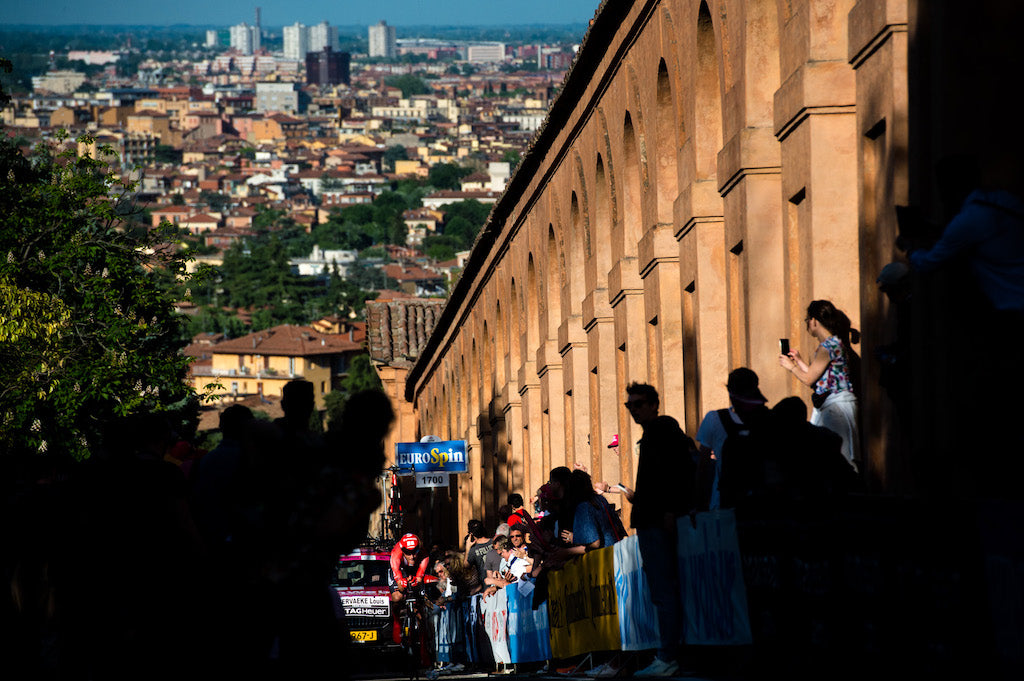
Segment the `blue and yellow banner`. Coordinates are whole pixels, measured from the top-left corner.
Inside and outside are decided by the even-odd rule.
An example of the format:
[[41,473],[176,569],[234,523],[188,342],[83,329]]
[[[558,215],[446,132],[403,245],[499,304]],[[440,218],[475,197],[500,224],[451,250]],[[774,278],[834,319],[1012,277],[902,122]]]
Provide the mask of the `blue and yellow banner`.
[[511,662],[518,663],[544,661],[551,658],[550,633],[548,621],[548,608],[546,600],[535,611],[533,608],[534,586],[531,582],[522,580],[505,587],[508,603],[508,637]]
[[467,445],[465,440],[457,441],[421,442],[404,442],[396,443],[396,463],[399,475],[410,475],[429,472],[458,473],[467,472],[468,468]]

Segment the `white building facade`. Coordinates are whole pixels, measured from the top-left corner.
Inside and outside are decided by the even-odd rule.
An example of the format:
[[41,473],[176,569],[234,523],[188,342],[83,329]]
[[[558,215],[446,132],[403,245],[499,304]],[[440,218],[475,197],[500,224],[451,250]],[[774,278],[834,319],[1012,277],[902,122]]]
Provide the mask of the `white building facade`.
[[260,27],[250,26],[244,22],[230,28],[230,47],[236,50],[243,55],[251,55],[260,49]]
[[482,44],[470,45],[467,50],[467,61],[474,63],[478,63],[501,62],[505,60],[505,43],[488,43]]
[[309,46],[310,42],[309,37],[310,31],[308,27],[300,23],[296,23],[293,25],[283,27],[283,55],[285,59],[296,60],[304,60],[306,55],[310,50]]
[[[319,52],[329,47],[334,51],[339,51],[340,47],[337,27],[330,25],[326,20],[313,26],[309,27],[308,52]],[[305,59],[305,53],[300,58]]]
[[394,26],[387,25],[386,21],[381,20],[378,24],[369,27],[368,31],[369,43],[369,48],[368,53],[370,57],[374,57],[395,58],[397,50],[396,30]]

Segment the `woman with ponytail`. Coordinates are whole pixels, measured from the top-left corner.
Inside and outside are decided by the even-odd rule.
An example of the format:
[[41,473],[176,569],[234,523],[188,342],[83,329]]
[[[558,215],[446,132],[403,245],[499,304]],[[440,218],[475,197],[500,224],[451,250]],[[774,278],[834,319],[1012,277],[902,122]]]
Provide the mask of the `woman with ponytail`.
[[810,303],[805,321],[808,333],[819,343],[809,362],[805,362],[797,349],[779,356],[779,364],[792,373],[803,383],[813,388],[812,400],[814,407],[811,419],[812,424],[826,427],[841,436],[843,454],[856,470],[859,459],[859,435],[857,425],[857,402],[853,380],[856,373],[851,366],[856,357],[850,345],[859,341],[859,331],[852,329],[849,317],[828,300],[817,300]]

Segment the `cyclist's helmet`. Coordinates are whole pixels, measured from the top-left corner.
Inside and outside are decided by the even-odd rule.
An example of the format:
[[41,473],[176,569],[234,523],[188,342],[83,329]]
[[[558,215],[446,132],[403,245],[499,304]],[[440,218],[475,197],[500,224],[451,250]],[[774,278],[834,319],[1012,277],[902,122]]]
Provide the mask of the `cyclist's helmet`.
[[419,539],[415,534],[407,533],[400,538],[399,543],[403,551],[407,553],[413,553],[419,549]]

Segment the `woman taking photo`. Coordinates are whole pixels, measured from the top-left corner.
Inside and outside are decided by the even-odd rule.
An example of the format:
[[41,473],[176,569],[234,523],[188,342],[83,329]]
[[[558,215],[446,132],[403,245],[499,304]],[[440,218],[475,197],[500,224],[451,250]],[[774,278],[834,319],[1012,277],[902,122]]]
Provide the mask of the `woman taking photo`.
[[859,458],[859,438],[857,426],[857,399],[854,391],[851,361],[857,357],[851,347],[851,332],[856,343],[860,333],[851,329],[851,323],[846,314],[836,308],[831,301],[817,300],[810,303],[805,321],[808,333],[819,343],[809,362],[805,362],[797,350],[778,355],[780,365],[795,375],[802,383],[813,388],[812,401],[814,408],[809,422],[829,429],[842,437],[842,453],[856,471]]

